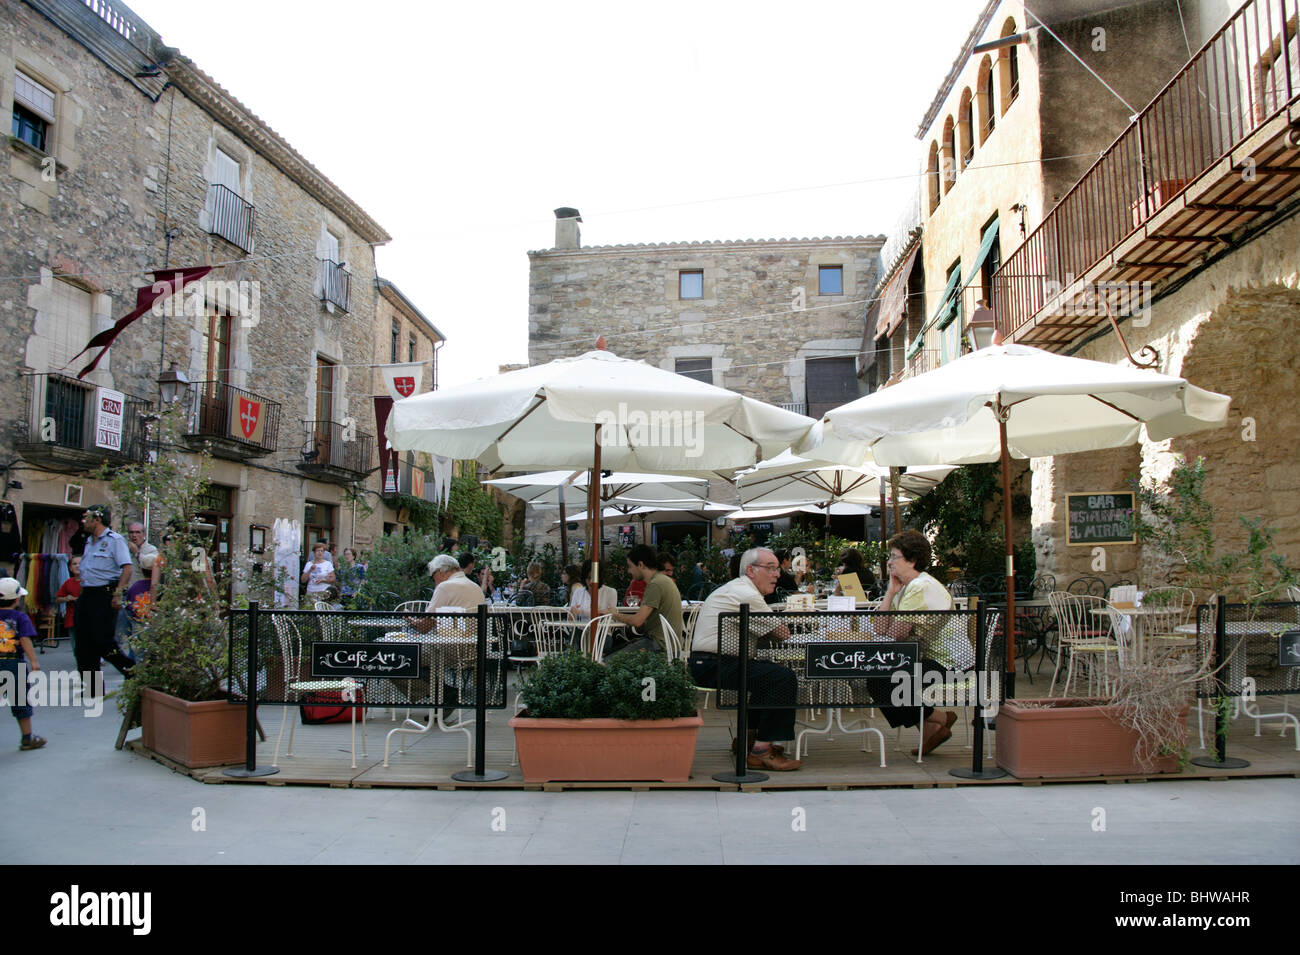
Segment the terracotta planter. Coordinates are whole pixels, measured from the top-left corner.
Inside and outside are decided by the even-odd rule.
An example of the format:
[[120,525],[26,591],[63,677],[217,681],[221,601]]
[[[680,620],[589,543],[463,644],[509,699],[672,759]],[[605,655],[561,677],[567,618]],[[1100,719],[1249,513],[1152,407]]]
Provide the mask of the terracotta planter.
[[[1147,773],[1135,759],[1137,732],[1118,723],[1119,707],[1103,705],[1102,700],[1051,699],[1022,702],[1048,704],[1050,708],[1028,708],[1013,700],[1000,704],[996,718],[996,763],[1017,778],[1050,778],[1107,775],[1130,775]],[[1162,773],[1178,772],[1178,756],[1172,755],[1157,760],[1152,771]],[[1180,725],[1184,726],[1188,709],[1185,705],[1179,714]]]
[[245,707],[231,704],[223,700],[197,703],[188,702],[152,689],[144,689],[142,693],[142,738],[145,747],[190,769],[241,763],[245,758]]
[[522,716],[511,719],[510,726],[514,729],[520,762],[525,782],[541,782],[561,780],[624,781],[655,780],[669,782],[686,782],[689,778],[698,733],[703,721],[698,713],[691,717],[662,720],[629,721],[610,719],[547,719]]

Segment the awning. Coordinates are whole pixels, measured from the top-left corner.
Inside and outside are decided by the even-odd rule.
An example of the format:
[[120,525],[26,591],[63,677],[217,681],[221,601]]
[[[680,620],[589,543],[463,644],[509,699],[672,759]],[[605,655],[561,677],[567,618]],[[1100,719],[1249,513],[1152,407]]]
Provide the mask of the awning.
[[938,306],[927,327],[931,326],[948,317],[948,313],[954,309],[959,296],[961,287],[959,284],[961,276],[959,271],[954,270],[949,277]]
[[880,299],[875,334],[876,338],[891,335],[904,318],[906,307],[906,297],[909,277],[921,247],[919,241],[914,246],[885,288]]
[[996,218],[984,231],[979,249],[974,264],[962,285],[963,289],[969,287],[975,279],[983,266],[999,233],[999,224]]

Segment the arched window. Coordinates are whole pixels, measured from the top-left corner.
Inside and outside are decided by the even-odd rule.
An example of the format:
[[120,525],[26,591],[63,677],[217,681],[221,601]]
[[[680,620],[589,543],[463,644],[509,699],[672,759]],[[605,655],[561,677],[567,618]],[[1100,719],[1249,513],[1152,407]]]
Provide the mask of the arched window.
[[978,119],[979,134],[978,141],[981,146],[994,129],[996,113],[991,58],[986,54],[980,64],[977,83]]
[[[1000,114],[1004,115],[1011,104],[1017,98],[1019,90],[1018,45],[1014,44],[999,49],[998,74],[1001,103]],[[1003,38],[1014,35],[1018,32],[1013,18],[1008,18],[1004,24],[999,37]]]
[[957,171],[954,126],[954,121],[950,115],[946,120],[943,128],[942,145],[940,159],[940,175],[944,195],[948,192],[956,181]]
[[963,91],[960,101],[958,113],[957,140],[960,152],[960,168],[964,170],[971,163],[975,149],[973,100],[969,87]]
[[934,213],[940,204],[942,191],[940,184],[939,151],[937,142],[932,141],[929,151],[926,180],[929,203],[928,208],[930,214]]

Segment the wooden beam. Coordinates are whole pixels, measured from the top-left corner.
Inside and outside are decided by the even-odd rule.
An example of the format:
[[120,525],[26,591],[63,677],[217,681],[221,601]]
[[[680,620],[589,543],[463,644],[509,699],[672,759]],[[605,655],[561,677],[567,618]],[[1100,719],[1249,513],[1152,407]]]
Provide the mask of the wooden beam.
[[1260,212],[1268,212],[1276,209],[1276,204],[1247,204],[1194,202],[1187,204],[1187,208],[1214,211]]
[[1176,269],[1185,267],[1188,263],[1183,262],[1147,261],[1122,260],[1116,264],[1121,268],[1153,268]]

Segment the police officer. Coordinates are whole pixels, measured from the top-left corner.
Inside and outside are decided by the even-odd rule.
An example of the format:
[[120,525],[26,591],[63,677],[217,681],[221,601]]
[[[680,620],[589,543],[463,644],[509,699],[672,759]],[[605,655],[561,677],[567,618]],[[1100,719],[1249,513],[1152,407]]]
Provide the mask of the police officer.
[[120,652],[115,639],[117,614],[112,610],[113,595],[120,589],[124,592],[132,574],[132,560],[127,541],[120,535],[110,529],[111,513],[107,505],[95,505],[88,508],[83,515],[83,525],[89,536],[81,562],[82,590],[76,608],[78,623],[74,649],[78,668],[87,684],[82,692],[88,697],[97,695],[102,686],[100,671],[100,658],[108,660],[125,676],[130,676],[132,661]]

